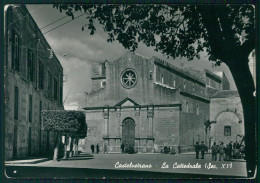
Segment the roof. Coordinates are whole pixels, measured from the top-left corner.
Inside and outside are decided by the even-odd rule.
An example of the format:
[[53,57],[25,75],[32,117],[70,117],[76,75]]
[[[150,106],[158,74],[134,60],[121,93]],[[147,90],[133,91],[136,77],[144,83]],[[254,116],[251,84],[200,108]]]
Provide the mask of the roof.
[[217,80],[222,81],[222,78],[218,75],[207,69],[205,69],[206,74],[208,74],[216,79],[219,79]]
[[223,98],[236,97],[240,97],[238,91],[224,90],[220,91],[219,91],[211,98]]
[[189,72],[184,69],[179,68],[173,65],[168,62],[161,59],[157,57],[151,57],[153,58],[155,63],[157,62],[158,63],[166,68],[168,68],[176,72],[177,73],[184,75],[189,78],[193,80],[195,80],[200,83],[205,85],[205,81],[201,78],[200,78],[193,74]]
[[193,75],[196,76],[196,77],[201,79],[205,81],[205,72],[197,69],[198,68],[190,67],[184,67],[183,69],[187,72],[188,72]]
[[223,78],[224,72],[222,71],[213,71],[214,74],[219,76],[219,77]]

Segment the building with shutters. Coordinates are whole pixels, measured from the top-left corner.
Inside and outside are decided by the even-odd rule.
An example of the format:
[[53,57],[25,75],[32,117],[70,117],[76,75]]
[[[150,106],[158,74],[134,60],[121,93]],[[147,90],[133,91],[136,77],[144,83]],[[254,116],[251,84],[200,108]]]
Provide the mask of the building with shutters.
[[5,29],[4,35],[5,39],[4,45],[4,117],[5,139],[5,159],[19,158],[33,156],[37,156],[49,153],[53,150],[54,143],[54,133],[41,131],[41,110],[56,109],[63,109],[62,93],[63,89],[63,68],[54,53],[50,53],[51,48],[25,6],[23,5],[9,5],[5,7],[5,17],[4,21]]
[[229,89],[229,83],[223,72],[214,73],[208,70],[198,71],[187,68],[179,68],[167,62],[155,57],[149,58],[133,53],[129,53],[114,61],[106,61],[93,67],[92,84],[92,91],[86,94],[86,107],[82,108],[86,111],[86,118],[89,129],[88,136],[86,139],[86,145],[95,144],[102,146],[106,143],[110,152],[119,152],[122,142],[126,147],[133,147],[135,151],[144,152],[160,152],[161,146],[175,147],[181,144],[183,149],[190,149],[196,141],[205,141],[207,145],[210,138],[209,129],[207,129],[205,123],[210,120],[210,107],[211,97],[218,91]]

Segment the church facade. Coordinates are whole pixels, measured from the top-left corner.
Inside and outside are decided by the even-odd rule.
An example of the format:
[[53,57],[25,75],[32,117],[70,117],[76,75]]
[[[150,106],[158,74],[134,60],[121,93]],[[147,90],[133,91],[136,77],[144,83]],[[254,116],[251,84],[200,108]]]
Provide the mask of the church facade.
[[89,128],[88,135],[85,143],[90,146],[92,144],[97,144],[101,147],[107,144],[109,152],[119,152],[122,142],[127,148],[132,147],[138,152],[160,152],[162,146],[172,147],[176,148],[179,144],[184,149],[189,150],[198,141],[203,141],[208,145],[209,135],[206,128],[205,123],[210,120],[210,98],[212,93],[225,89],[229,87],[228,81],[224,75],[220,75],[206,70],[199,72],[173,66],[167,62],[155,57],[149,58],[133,53],[129,53],[114,61],[106,61],[93,67],[92,84],[92,91],[86,94],[86,107],[82,108],[86,111],[86,122]]

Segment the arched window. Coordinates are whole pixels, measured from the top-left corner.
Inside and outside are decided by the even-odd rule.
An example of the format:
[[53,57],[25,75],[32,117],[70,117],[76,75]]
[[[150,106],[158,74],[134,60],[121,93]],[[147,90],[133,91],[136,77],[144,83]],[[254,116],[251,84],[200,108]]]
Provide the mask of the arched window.
[[186,111],[188,114],[189,110],[189,104],[190,103],[186,102]]
[[161,83],[164,84],[164,75],[161,75]]
[[196,108],[196,113],[198,116],[200,111],[199,110],[199,105],[197,103]]

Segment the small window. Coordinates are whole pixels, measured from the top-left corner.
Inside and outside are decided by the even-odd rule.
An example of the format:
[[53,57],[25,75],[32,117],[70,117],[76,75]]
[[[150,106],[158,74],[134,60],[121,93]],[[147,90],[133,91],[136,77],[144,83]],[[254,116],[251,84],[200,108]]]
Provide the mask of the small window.
[[195,85],[193,83],[193,91],[195,91]]
[[203,87],[201,87],[201,95],[203,92]]
[[186,102],[186,111],[188,114],[189,110],[189,104],[190,103]]
[[209,86],[211,86],[211,80],[209,80]]
[[164,75],[161,75],[161,83],[164,84]]
[[151,70],[149,73],[149,79],[152,80],[153,78],[153,74]]
[[39,89],[43,89],[44,87],[44,66],[42,62],[40,60],[39,63]]
[[101,88],[104,88],[106,85],[106,81],[104,79],[101,83]]
[[27,55],[27,73],[28,79],[29,81],[33,81],[34,79],[34,70],[33,59],[33,55],[32,50],[29,49]]
[[231,136],[231,126],[224,126],[224,136]]
[[186,81],[184,79],[183,88],[186,89]]
[[20,41],[18,36],[13,30],[13,39],[12,54],[12,65],[13,69],[16,69],[14,70],[19,71],[20,67]]
[[196,114],[199,115],[199,105],[197,105],[196,108]]
[[173,87],[176,87],[176,80],[174,78],[173,83]]

